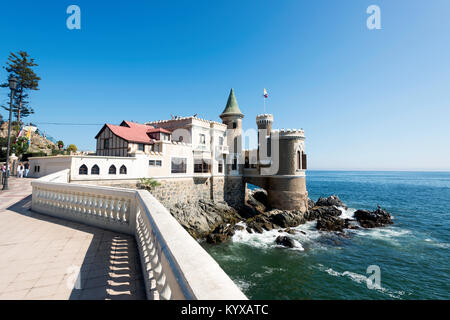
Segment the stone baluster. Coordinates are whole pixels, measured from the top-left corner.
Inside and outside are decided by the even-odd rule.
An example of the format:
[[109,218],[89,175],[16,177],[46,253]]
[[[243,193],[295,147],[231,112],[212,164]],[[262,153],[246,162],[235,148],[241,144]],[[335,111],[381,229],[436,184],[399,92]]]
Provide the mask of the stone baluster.
[[128,207],[128,200],[124,200],[120,211],[120,222],[125,223],[129,222],[128,221],[127,217]]
[[89,196],[85,194],[83,194],[82,199],[82,208],[81,212],[83,216],[86,216],[88,212],[89,200]]
[[109,199],[111,198],[105,197],[103,201],[102,219],[103,217],[105,220],[109,220],[109,213],[111,200]]

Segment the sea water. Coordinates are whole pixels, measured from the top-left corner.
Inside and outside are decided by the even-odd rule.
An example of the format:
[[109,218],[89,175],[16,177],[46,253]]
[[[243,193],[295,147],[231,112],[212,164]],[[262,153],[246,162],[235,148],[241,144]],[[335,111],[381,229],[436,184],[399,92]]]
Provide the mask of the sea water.
[[[238,231],[229,242],[217,245],[202,244],[224,270],[250,299],[450,299],[450,172],[376,172],[308,171],[306,181],[310,198],[315,201],[321,196],[338,195],[349,208],[343,211],[343,217],[351,217],[356,209],[374,210],[378,204],[392,214],[394,224],[384,228],[347,230],[348,238],[316,230],[314,221],[298,226],[296,235],[287,235],[295,239],[296,246],[290,249],[275,245],[275,238],[280,234],[277,230],[267,231],[262,234],[250,234],[245,231]],[[369,266],[379,266],[379,286],[368,286],[368,279],[374,274],[368,271]]]

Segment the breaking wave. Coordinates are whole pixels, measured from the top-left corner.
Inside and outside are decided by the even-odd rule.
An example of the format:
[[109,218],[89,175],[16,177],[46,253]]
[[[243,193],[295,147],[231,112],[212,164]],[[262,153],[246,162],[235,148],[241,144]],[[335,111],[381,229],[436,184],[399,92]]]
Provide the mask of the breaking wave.
[[[327,268],[320,264],[318,266],[319,270],[323,271],[332,276],[339,277],[345,277],[359,284],[367,284],[369,278],[364,275],[349,271],[340,272],[336,271],[331,268]],[[367,289],[371,290],[375,290],[389,296],[389,297],[399,299],[405,294],[405,291],[397,291],[388,289],[381,286],[374,285],[371,287],[367,286]]]

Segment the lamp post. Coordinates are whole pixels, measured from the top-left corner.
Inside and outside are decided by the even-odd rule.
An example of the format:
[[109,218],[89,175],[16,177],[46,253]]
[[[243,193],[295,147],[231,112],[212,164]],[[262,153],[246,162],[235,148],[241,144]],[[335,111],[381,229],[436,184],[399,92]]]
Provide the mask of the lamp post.
[[11,129],[13,102],[14,95],[16,88],[17,84],[17,80],[14,76],[10,76],[8,82],[9,80],[9,87],[11,91],[10,98],[9,118],[8,127],[8,137],[7,144],[6,165],[6,169],[3,187],[3,190],[8,190],[8,176],[11,171],[9,164],[10,143],[11,137]]

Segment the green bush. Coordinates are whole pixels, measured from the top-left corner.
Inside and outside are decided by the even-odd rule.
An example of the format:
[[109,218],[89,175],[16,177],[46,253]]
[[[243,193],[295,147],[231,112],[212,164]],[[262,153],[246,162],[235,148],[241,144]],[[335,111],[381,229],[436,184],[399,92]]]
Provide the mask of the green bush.
[[161,185],[157,180],[150,178],[140,178],[140,188],[148,190],[152,190],[157,187]]

